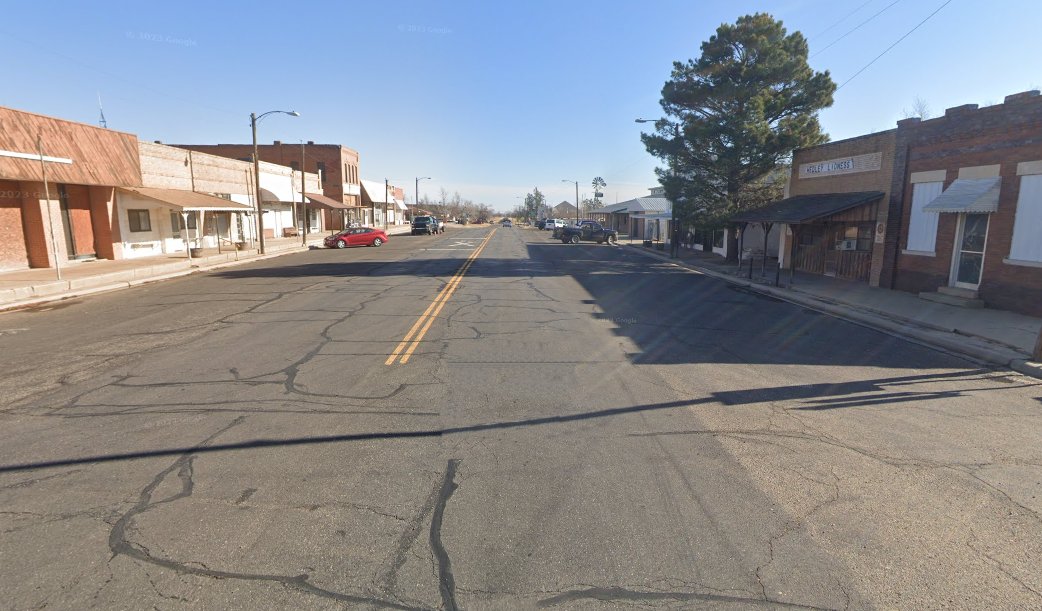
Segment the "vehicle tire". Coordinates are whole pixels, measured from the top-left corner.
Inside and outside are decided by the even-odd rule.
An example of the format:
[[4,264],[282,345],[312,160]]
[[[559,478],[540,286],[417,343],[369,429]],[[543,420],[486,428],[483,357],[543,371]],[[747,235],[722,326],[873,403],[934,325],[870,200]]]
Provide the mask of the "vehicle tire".
[[379,247],[383,243],[382,239],[377,237],[373,240],[371,245],[375,247]]
[[570,243],[573,244],[578,244],[580,243],[580,239],[578,235],[574,235],[570,236]]
[[617,242],[617,237],[613,235],[609,235],[606,240],[607,245],[615,245]]
[[346,241],[342,240],[337,240],[335,245],[337,249],[342,249],[347,247],[347,245]]

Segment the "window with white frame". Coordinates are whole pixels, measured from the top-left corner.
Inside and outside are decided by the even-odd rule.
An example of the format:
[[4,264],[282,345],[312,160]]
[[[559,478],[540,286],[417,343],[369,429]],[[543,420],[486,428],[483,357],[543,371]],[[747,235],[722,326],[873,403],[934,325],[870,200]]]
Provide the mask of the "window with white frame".
[[147,232],[151,230],[149,210],[145,209],[129,209],[127,211],[129,224],[129,230],[132,232]]
[[1011,249],[1009,259],[1017,261],[1042,262],[1042,175],[1026,175],[1021,177],[1019,194],[1015,217]]
[[943,182],[925,182],[914,184],[908,235],[908,239],[906,247],[908,251],[933,252],[935,247],[939,214],[925,211],[922,209],[942,193],[943,187]]

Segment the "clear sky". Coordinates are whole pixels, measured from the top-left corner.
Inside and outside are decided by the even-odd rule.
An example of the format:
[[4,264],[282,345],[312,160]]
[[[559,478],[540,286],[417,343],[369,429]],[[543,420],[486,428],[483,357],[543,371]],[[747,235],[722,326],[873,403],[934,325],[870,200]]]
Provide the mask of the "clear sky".
[[[580,180],[580,195],[589,194],[592,177],[603,176],[607,203],[642,195],[655,183],[655,160],[643,150],[635,117],[660,117],[659,94],[674,61],[698,57],[700,44],[722,23],[756,11],[768,12],[809,37],[813,68],[829,72],[840,85],[943,4],[945,0],[775,0],[759,1],[659,0],[639,2],[556,0],[406,2],[390,0],[334,2],[34,2],[6,2],[0,28],[0,105],[95,124],[100,93],[109,127],[170,143],[249,142],[249,113],[275,109],[298,110],[302,117],[270,116],[260,123],[260,141],[340,143],[360,151],[362,178],[399,183],[412,200],[414,176],[433,176],[420,189],[435,198],[441,187],[505,212],[536,185],[554,202],[575,199],[574,188],[561,179]],[[834,106],[821,114],[823,126],[834,140],[891,128],[919,96],[935,115],[964,103],[1000,103],[1005,95],[1042,85],[1042,3],[1037,0],[952,0],[940,11],[836,94]]]

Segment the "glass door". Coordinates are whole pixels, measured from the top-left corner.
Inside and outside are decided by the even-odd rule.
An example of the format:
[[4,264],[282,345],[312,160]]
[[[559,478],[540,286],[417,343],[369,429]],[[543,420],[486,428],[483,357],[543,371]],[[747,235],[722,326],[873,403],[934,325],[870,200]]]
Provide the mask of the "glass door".
[[956,243],[952,282],[953,286],[974,290],[978,288],[981,280],[989,220],[989,214],[974,213],[961,215]]

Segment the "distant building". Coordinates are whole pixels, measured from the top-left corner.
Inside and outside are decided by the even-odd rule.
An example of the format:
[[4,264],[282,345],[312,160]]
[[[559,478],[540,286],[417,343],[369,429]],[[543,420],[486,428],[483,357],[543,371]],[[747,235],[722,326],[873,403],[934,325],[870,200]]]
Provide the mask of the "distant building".
[[567,201],[563,201],[551,208],[551,218],[558,218],[567,220],[576,218],[576,206]]
[[[362,205],[359,174],[359,152],[338,144],[317,144],[312,141],[297,144],[275,141],[271,144],[258,144],[258,153],[260,160],[300,170],[302,157],[304,171],[319,174],[321,178],[322,194],[326,197],[341,203],[345,208],[320,207],[325,217],[324,225],[332,229],[341,229],[344,223],[357,222],[368,225],[373,221]],[[253,153],[253,144],[221,144],[211,145],[189,144],[178,144],[173,146],[249,162]]]

